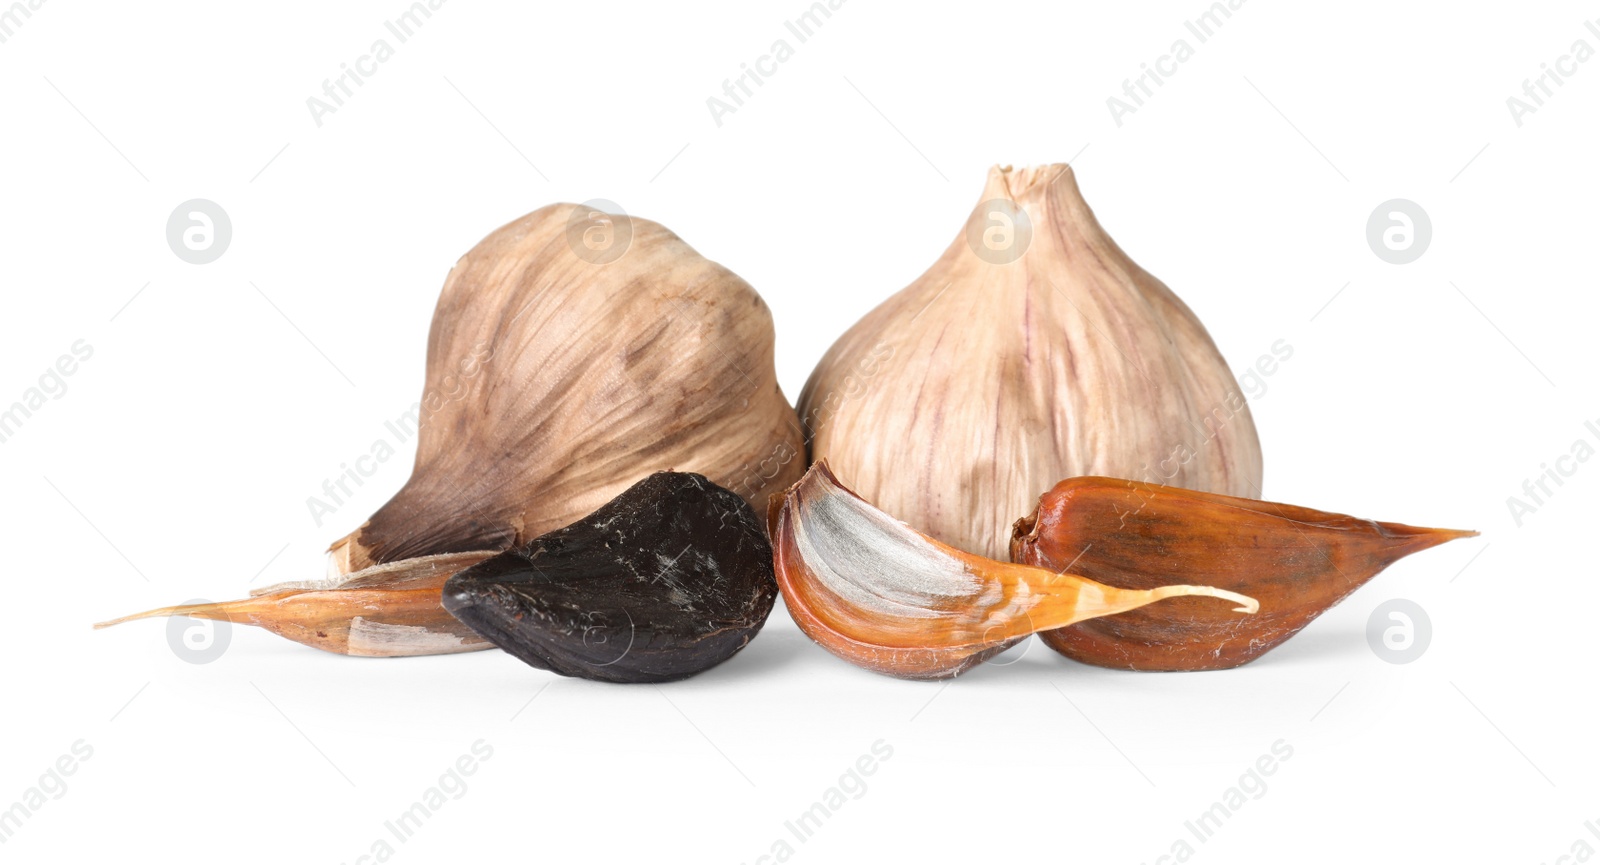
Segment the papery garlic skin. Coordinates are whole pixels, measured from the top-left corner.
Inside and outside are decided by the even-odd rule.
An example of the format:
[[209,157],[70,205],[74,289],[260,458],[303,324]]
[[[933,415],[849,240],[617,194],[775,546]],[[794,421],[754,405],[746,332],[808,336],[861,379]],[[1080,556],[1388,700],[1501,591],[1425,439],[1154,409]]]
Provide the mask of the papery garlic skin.
[[[927,272],[861,319],[824,356],[801,393],[799,406],[813,461],[825,458],[865,498],[945,543],[989,558],[1006,558],[1012,522],[1032,511],[1040,495],[1065,477],[1103,474],[1239,496],[1259,496],[1262,471],[1260,447],[1246,399],[1203,325],[1172,291],[1132,261],[1099,226],[1066,164],[1017,170],[995,167],[963,232]],[[1001,249],[984,247],[985,232]],[[1008,238],[1020,254],[1003,249]]]
[[[509,548],[579,520],[654,471],[696,472],[743,497],[763,513],[768,495],[793,483],[804,470],[803,438],[795,415],[775,379],[773,321],[767,305],[743,279],[700,254],[662,225],[635,217],[604,217],[590,225],[588,208],[560,203],[535,211],[491,233],[456,264],[447,278],[431,326],[415,468],[407,485],[355,532],[332,546],[332,566],[339,573],[422,555]],[[599,255],[581,245],[600,229],[627,245],[619,254]]]
[[261,627],[286,639],[329,652],[354,656],[389,657],[459,653],[489,648],[493,646],[442,608],[439,597],[446,580],[453,574],[487,559],[492,553],[474,552],[419,557],[372,567],[326,580],[284,583],[252,590],[250,597],[232,601],[200,603],[155,609],[96,624],[97,629],[137,619],[168,616],[183,616]]

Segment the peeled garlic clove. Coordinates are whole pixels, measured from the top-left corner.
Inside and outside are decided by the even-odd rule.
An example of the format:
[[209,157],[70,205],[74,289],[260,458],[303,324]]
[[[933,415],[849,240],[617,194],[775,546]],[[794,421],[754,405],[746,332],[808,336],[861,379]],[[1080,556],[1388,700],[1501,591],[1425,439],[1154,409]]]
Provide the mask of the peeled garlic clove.
[[[961,551],[923,535],[866,502],[839,482],[826,463],[818,463],[782,497],[774,497],[769,515],[776,576],[790,614],[805,633],[833,654],[863,668],[907,679],[955,677],[1030,634],[1141,607],[1165,598],[1195,595],[1232,601],[1235,613],[1254,613],[1256,601],[1243,595],[1206,586],[1172,585],[1140,590],[1123,590],[1068,573],[985,559]],[[1195,601],[1219,609],[1215,601]]]
[[569,676],[621,683],[663,682],[686,678],[721,663],[742,649],[763,626],[777,595],[771,551],[764,527],[746,501],[697,474],[666,472],[650,475],[586,518],[491,558],[452,577],[444,587],[443,605],[477,633],[532,666]]
[[1040,633],[1043,642],[1072,659],[1100,666],[1136,670],[1205,670],[1230,668],[1249,662],[1282,643],[1392,563],[1408,555],[1476,532],[1383,523],[1300,507],[1101,477],[1083,477],[1064,480],[1040,499],[1036,512],[1016,523],[1011,543],[1012,561],[1045,568],[1068,567],[1086,577],[1126,589],[1150,588],[1175,579],[1196,579],[1259,599],[1260,613],[1242,620],[1201,601],[1180,600]]
[[403,656],[453,653],[490,648],[490,644],[447,613],[440,604],[440,592],[448,577],[495,554],[489,550],[418,558],[374,567],[325,581],[277,585],[258,590],[248,598],[232,601],[167,607],[127,616],[94,625],[97,629],[137,619],[165,616],[186,616],[262,627],[287,639],[334,653],[362,656]]
[[1013,171],[996,167],[963,232],[925,274],[864,317],[837,341],[812,374],[800,397],[801,418],[812,438],[812,460],[827,459],[863,496],[952,546],[987,557],[1003,559],[1012,523],[1061,477],[1095,475],[1130,477],[1234,495],[1251,494],[1261,481],[1261,455],[1250,412],[1227,365],[1198,319],[1166,286],[1135,264],[1104,232],[1080,194],[1072,170],[1064,164]]
[[[646,219],[600,215],[567,203],[540,209],[490,234],[459,261],[448,276],[433,319],[415,468],[409,482],[358,530],[333,545],[341,571],[443,552],[510,548],[583,518],[651,472],[670,469],[700,473],[758,506],[801,475],[803,441],[795,415],[776,381],[772,315],[760,296],[740,277],[701,256],[672,232]],[[595,256],[581,243],[589,220],[603,220],[612,242],[628,244],[619,257]]]

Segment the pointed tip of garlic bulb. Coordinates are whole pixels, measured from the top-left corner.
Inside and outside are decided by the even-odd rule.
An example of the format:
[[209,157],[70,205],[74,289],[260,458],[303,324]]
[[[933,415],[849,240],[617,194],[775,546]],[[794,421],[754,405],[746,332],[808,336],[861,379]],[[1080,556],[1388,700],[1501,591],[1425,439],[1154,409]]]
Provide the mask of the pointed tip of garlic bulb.
[[1010,165],[995,165],[990,169],[985,192],[994,191],[1014,200],[1038,189],[1047,188],[1059,182],[1070,184],[1070,190],[1076,192],[1075,173],[1068,163],[1051,163],[1042,165],[1015,168]]

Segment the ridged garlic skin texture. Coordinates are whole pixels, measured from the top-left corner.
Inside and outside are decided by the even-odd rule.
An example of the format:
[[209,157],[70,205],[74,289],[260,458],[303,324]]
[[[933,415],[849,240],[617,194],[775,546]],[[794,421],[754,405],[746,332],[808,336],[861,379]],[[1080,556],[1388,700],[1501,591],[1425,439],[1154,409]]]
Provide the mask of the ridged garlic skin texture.
[[796,416],[775,379],[773,321],[768,307],[750,285],[653,221],[626,217],[627,247],[615,258],[580,254],[587,211],[569,203],[544,207],[496,230],[460,259],[446,279],[431,327],[416,462],[408,484],[354,533],[333,545],[333,562],[340,573],[417,556],[469,550],[503,550],[579,520],[654,471],[672,470],[700,473],[765,512],[768,496],[794,482],[804,470],[803,440]]
[[[937,539],[977,555],[1005,559],[1013,522],[1033,511],[1040,496],[1066,477],[1099,474],[1239,496],[1259,496],[1262,470],[1260,446],[1245,397],[1203,325],[1171,290],[1132,261],[1100,227],[1065,164],[1016,171],[996,167],[962,234],[924,275],[868,314],[841,337],[817,366],[799,398],[800,417],[810,439],[810,460],[825,459],[863,498]],[[1009,228],[1021,255],[978,254],[997,228]]]

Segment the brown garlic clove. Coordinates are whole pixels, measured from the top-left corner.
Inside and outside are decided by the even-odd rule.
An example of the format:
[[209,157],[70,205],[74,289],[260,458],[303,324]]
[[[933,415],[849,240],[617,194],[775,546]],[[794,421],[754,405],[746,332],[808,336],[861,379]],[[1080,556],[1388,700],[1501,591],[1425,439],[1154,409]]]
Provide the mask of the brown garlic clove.
[[[791,616],[808,636],[838,657],[869,670],[910,679],[929,679],[956,676],[1032,633],[1137,608],[1165,598],[1194,595],[1231,600],[1235,614],[1256,610],[1254,599],[1205,586],[1173,585],[1137,590],[1117,589],[1071,574],[986,559],[956,549],[921,534],[878,509],[843,486],[824,463],[815,464],[795,486],[772,500],[768,517],[777,579]],[[1193,600],[1222,610],[1214,600]]]
[[493,552],[482,551],[415,558],[370,568],[326,581],[276,585],[257,590],[249,599],[161,608],[96,624],[97,629],[132,620],[163,616],[184,616],[257,626],[304,645],[340,654],[383,657],[456,653],[491,648],[491,644],[449,614],[440,603],[442,586],[451,575],[493,556]]
[[1005,558],[1011,524],[1034,506],[1038,495],[1065,476],[1096,475],[1132,477],[1242,496],[1260,487],[1262,458],[1249,408],[1233,375],[1198,318],[1165,284],[1141,268],[1108,236],[1079,192],[1073,171],[1066,164],[1023,169],[995,168],[962,233],[924,274],[852,325],[820,361],[799,397],[801,418],[811,436],[811,460],[826,458],[863,496],[943,542],[989,558]]
[[1066,479],[1040,498],[1037,511],[1015,524],[1010,550],[1014,562],[1052,569],[1066,567],[1090,579],[1131,590],[1157,586],[1176,579],[1198,580],[1259,599],[1261,611],[1248,618],[1231,616],[1202,601],[1184,599],[1040,633],[1044,643],[1073,660],[1111,668],[1156,671],[1225,669],[1247,663],[1276,647],[1399,558],[1477,532],[1413,527],[1367,520],[1295,506],[1102,477]]

